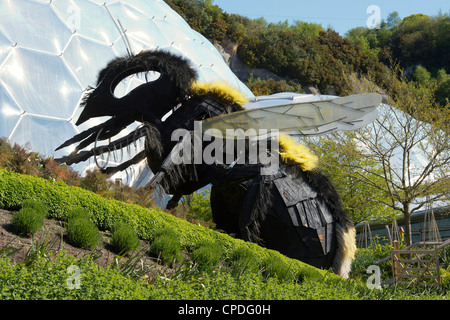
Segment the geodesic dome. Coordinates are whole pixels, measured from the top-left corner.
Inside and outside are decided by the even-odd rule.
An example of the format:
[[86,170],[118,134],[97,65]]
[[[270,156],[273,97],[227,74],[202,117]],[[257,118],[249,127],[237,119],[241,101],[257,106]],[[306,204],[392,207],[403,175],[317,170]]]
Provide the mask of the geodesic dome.
[[[208,40],[192,29],[180,16],[161,0],[117,0],[113,1],[95,0],[1,0],[0,5],[0,137],[5,137],[12,143],[29,146],[32,150],[47,156],[58,157],[68,153],[66,148],[55,153],[55,148],[69,138],[102,120],[91,120],[78,127],[74,124],[81,112],[79,105],[85,90],[95,84],[98,72],[113,58],[148,49],[162,49],[188,57],[199,74],[199,81],[226,80],[251,97],[252,93],[234,74],[228,67],[220,54]],[[134,75],[122,83],[116,90],[115,95],[123,95],[145,81]],[[80,172],[87,164],[77,167]]]

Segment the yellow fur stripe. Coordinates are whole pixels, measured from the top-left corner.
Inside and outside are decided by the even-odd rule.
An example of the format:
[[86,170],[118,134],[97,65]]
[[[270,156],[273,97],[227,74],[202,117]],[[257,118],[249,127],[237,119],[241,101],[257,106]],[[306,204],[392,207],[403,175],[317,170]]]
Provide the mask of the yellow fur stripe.
[[345,258],[348,258],[352,260],[356,257],[355,256],[357,250],[356,243],[356,229],[352,227],[353,228],[349,228],[348,232],[344,232],[343,235],[344,250],[343,254]]
[[348,227],[344,229],[338,222],[336,224],[337,250],[335,254],[335,259],[333,263],[333,268],[337,274],[344,278],[348,278],[351,270],[351,265],[353,260],[354,260],[357,249],[356,244],[356,231],[354,227]]
[[193,96],[212,95],[223,101],[227,103],[232,104],[236,103],[242,106],[242,105],[246,104],[249,100],[243,93],[236,88],[224,81],[217,81],[208,83],[198,82],[194,82],[191,88],[191,92]]
[[297,141],[288,135],[284,134],[280,134],[279,139],[280,149],[279,153],[281,157],[282,161],[286,162],[288,161],[292,161],[300,165],[301,169],[304,171],[310,171],[316,168],[318,163],[318,157],[302,144],[297,142]]

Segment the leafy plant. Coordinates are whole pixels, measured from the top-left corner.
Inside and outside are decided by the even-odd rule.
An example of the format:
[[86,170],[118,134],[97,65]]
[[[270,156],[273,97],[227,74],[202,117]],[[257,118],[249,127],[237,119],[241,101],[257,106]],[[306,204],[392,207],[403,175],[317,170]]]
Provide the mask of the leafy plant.
[[68,219],[66,227],[66,232],[69,242],[73,245],[80,248],[85,249],[93,249],[100,243],[101,237],[98,229],[96,225],[90,220],[86,216],[80,215],[76,215]]
[[[360,279],[365,280],[368,276],[367,271],[368,267],[376,261],[386,257],[391,254],[391,245],[387,242],[382,244],[380,239],[375,236],[373,244],[366,248],[358,248],[356,255],[351,267],[350,278],[355,279]],[[389,258],[389,260],[379,265],[381,273],[381,278],[386,280],[392,277],[392,267],[391,263]]]
[[13,214],[12,224],[15,231],[20,235],[25,235],[34,234],[42,228],[45,217],[45,214],[41,211],[35,209],[31,207],[24,207]]
[[162,259],[165,264],[179,262],[183,261],[182,248],[181,244],[179,240],[179,235],[175,232],[169,229],[165,229],[155,238],[150,247],[150,252]]
[[277,278],[283,281],[290,281],[295,279],[295,276],[289,265],[278,257],[273,255],[271,255],[266,258],[262,260],[262,267],[263,265],[262,274],[266,279],[271,278]]
[[36,211],[45,216],[47,215],[47,209],[45,205],[42,202],[31,199],[26,199],[22,204],[22,208],[30,208]]
[[210,190],[205,190],[201,193],[197,192],[192,194],[190,200],[189,205],[189,209],[188,213],[186,217],[188,221],[200,220],[205,222],[210,221],[213,219],[212,215],[212,211],[210,203]]
[[138,236],[134,230],[130,225],[125,222],[120,221],[115,224],[112,228],[112,234],[111,243],[115,250],[121,254],[125,254],[138,248],[140,244],[140,240]]
[[49,242],[49,237],[45,237],[43,236],[39,239],[35,239],[33,235],[31,237],[31,246],[27,251],[25,255],[23,263],[27,266],[31,266],[36,260],[40,258],[44,258],[48,260],[53,253],[50,249],[54,246],[57,240],[55,239]]
[[[0,207],[4,209],[20,208],[25,200],[30,198],[42,199],[48,210],[50,219],[67,220],[71,210],[81,208],[100,229],[110,230],[118,220],[130,223],[132,220],[139,238],[146,241],[154,247],[149,251],[156,256],[160,255],[159,247],[168,246],[174,246],[179,254],[179,259],[183,257],[181,248],[192,248],[203,242],[213,241],[218,243],[224,250],[224,256],[228,259],[233,248],[242,246],[242,242],[227,235],[201,226],[196,225],[175,217],[157,208],[144,208],[138,205],[129,204],[114,200],[108,200],[93,193],[78,187],[74,187],[58,182],[51,182],[40,178],[14,173],[0,169]],[[279,259],[285,261],[296,274],[309,270],[312,277],[319,279],[323,277],[324,272],[299,261],[290,259],[280,254],[275,254]],[[248,243],[244,246],[250,248],[247,252],[254,262],[258,263],[267,255],[265,249],[255,244]],[[169,244],[157,244],[164,241],[158,238],[163,236],[165,232],[175,233]],[[172,260],[169,256],[167,264]],[[166,255],[161,254],[161,259]]]
[[192,250],[191,254],[192,260],[196,263],[200,270],[210,270],[218,266],[221,260],[223,253],[223,248],[217,243],[212,241],[208,241],[202,243],[198,245]]
[[261,268],[260,263],[255,256],[251,250],[248,247],[242,246],[237,247],[231,252],[229,260],[230,266],[234,273],[242,274],[248,271],[258,272]]
[[90,218],[85,209],[84,209],[80,207],[73,207],[73,208],[69,210],[65,216],[63,218],[64,221],[67,222],[72,219],[85,219],[89,220]]

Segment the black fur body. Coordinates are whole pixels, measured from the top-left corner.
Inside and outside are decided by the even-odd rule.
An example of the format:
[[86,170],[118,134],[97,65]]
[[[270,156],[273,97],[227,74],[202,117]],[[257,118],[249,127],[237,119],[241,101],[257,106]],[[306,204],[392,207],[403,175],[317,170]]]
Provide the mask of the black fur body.
[[[352,232],[353,225],[341,207],[338,194],[327,178],[317,170],[303,171],[293,163],[281,162],[277,171],[269,175],[261,175],[261,164],[197,164],[175,165],[168,160],[178,141],[172,141],[172,131],[183,128],[192,134],[188,139],[193,139],[194,123],[211,117],[242,110],[242,106],[235,103],[227,103],[212,94],[194,95],[189,91],[197,76],[187,60],[162,51],[147,51],[131,57],[114,59],[100,72],[97,87],[89,93],[83,103],[84,109],[77,122],[79,124],[93,117],[111,116],[110,120],[83,132],[62,144],[60,148],[79,143],[74,152],[58,160],[70,164],[84,161],[97,154],[122,148],[145,136],[145,150],[130,160],[116,167],[102,168],[103,172],[114,173],[146,159],[151,171],[159,178],[155,181],[168,193],[174,195],[168,207],[174,207],[182,195],[188,195],[211,183],[211,204],[214,220],[218,228],[245,240],[255,242],[320,268],[333,270],[344,277],[348,274],[349,258],[352,250],[346,242],[344,235]],[[143,84],[121,99],[113,97],[114,88],[125,78],[136,73],[143,73],[156,70],[161,76],[155,81]],[[135,120],[143,125],[130,135],[112,142],[107,146],[80,151],[96,140],[110,139]],[[164,121],[163,118],[169,111],[173,111]]]

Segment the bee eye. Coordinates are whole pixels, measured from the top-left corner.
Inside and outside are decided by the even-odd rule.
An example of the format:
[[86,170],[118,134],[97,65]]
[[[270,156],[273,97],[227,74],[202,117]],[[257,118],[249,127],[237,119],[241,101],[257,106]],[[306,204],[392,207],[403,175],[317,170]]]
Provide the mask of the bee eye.
[[160,78],[161,74],[155,71],[150,71],[148,72],[144,72],[131,75],[121,80],[119,84],[115,87],[114,92],[114,96],[117,98],[122,98],[131,91],[141,85],[146,83],[153,82]]

